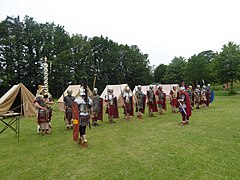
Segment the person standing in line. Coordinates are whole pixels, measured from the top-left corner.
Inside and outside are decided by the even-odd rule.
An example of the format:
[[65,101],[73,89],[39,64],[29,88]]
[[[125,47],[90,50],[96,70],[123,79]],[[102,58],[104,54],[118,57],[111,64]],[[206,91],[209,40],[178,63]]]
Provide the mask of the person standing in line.
[[201,92],[201,99],[203,109],[205,106],[206,108],[207,102],[207,94],[206,87],[204,84]]
[[99,89],[95,88],[93,90],[92,102],[93,100],[93,107],[92,122],[92,126],[99,126],[99,123],[98,125],[97,120],[103,120],[103,114],[102,116],[103,111],[102,110],[103,106],[103,102],[102,98],[98,95],[98,90]]
[[178,93],[176,89],[176,86],[173,86],[172,90],[170,90],[170,95],[169,93],[171,107],[172,111],[172,113],[177,113],[176,108],[177,110],[178,104]]
[[142,88],[141,85],[138,85],[137,87],[137,91],[135,92],[136,102],[136,106],[137,118],[141,119],[142,117],[143,112],[144,114],[145,107],[146,95],[142,92]]
[[186,91],[188,94],[191,106],[192,111],[194,108],[194,93],[192,89],[192,87],[193,86],[189,85]]
[[163,116],[163,108],[166,112],[166,94],[163,90],[163,89],[162,85],[159,85],[158,88],[155,93],[156,97],[156,99],[158,106],[158,110],[161,116],[162,114]]
[[134,116],[133,101],[133,96],[132,92],[131,92],[129,87],[126,87],[126,88],[122,95],[124,103],[124,111],[125,119],[126,121],[130,120],[130,116]]
[[79,134],[80,132],[79,144],[83,145],[81,144],[87,143],[86,128],[88,126],[90,126],[90,118],[92,115],[92,108],[93,104],[91,99],[87,96],[87,88],[84,87],[80,87],[79,93],[80,92],[78,97],[73,101],[76,102],[78,106],[79,116]]
[[152,84],[151,86],[150,84],[150,88],[147,92],[147,100],[148,98],[147,102],[148,106],[149,116],[152,117],[154,116],[153,113],[154,112],[158,111],[157,110],[156,104],[155,95],[153,88]]
[[180,105],[179,106],[179,110],[181,113],[182,118],[182,122],[179,124],[182,125],[189,124],[189,120],[191,115],[191,107],[189,97],[187,92],[185,92],[185,88],[184,87],[180,87],[180,92],[178,101]]
[[201,85],[197,85],[197,86],[194,92],[195,100],[196,109],[200,109],[201,94],[200,86]]
[[112,88],[108,88],[107,91],[107,95],[105,97],[106,106],[107,106],[106,110],[106,114],[108,114],[108,119],[110,124],[114,123],[116,122],[112,119],[117,118],[119,118],[118,109],[117,103],[117,99],[114,95],[113,93],[113,89]]
[[67,130],[71,129],[69,128],[73,129],[72,114],[72,103],[74,102],[75,98],[76,97],[72,96],[72,91],[73,90],[69,89],[67,91],[67,96],[64,97],[64,110],[65,116],[64,118]]

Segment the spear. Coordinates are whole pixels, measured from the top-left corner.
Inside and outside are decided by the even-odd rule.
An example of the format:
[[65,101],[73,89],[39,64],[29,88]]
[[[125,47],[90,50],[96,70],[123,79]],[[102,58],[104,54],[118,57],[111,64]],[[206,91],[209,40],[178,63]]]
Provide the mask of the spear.
[[92,91],[94,91],[94,89],[95,87],[97,74],[94,74],[93,87]]

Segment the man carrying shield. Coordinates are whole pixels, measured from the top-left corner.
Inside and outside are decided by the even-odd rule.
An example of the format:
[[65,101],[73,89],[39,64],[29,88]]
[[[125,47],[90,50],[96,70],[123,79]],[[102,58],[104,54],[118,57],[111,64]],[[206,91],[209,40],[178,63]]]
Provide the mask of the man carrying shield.
[[189,119],[191,115],[191,106],[189,97],[187,92],[185,92],[185,88],[184,87],[180,87],[180,92],[178,101],[180,105],[179,108],[180,113],[181,111],[182,118],[182,122],[179,124],[182,125],[189,124]]

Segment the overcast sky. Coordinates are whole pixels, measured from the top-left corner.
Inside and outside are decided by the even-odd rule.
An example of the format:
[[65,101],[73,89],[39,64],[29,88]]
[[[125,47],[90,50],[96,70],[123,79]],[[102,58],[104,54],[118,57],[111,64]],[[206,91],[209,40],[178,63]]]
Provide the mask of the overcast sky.
[[184,56],[187,60],[191,56],[206,50],[221,51],[222,46],[230,41],[240,44],[240,0],[0,0],[0,21],[4,20],[8,16],[13,16],[15,17],[19,15],[22,21],[25,15],[32,17],[38,23],[52,22],[64,26],[64,28],[70,35],[78,33],[90,37],[102,35],[120,44],[137,45],[143,54],[149,54],[150,65],[169,64],[174,57]]

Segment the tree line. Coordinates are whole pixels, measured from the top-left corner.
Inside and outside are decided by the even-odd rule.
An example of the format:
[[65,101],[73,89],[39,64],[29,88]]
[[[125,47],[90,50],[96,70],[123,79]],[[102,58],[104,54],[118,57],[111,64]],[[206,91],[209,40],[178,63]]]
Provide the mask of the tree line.
[[0,23],[0,95],[4,94],[11,86],[22,82],[34,95],[39,84],[43,84],[43,69],[42,58],[47,57],[49,65],[49,89],[53,97],[59,97],[68,85],[73,84],[78,84],[83,76],[87,76],[89,87],[92,88],[94,73],[97,77],[96,86],[100,92],[104,89],[107,84],[127,83],[132,89],[136,84],[145,85],[153,82],[170,83],[180,83],[184,80],[187,84],[197,84],[204,80],[208,83],[215,82],[223,83],[224,82],[233,82],[239,79],[239,73],[240,63],[239,59],[240,55],[239,45],[232,42],[224,45],[221,52],[205,51],[186,59],[183,57],[175,57],[169,65],[159,64],[156,68],[150,65],[148,54],[141,52],[137,45],[127,45],[119,44],[106,37],[101,36],[89,37],[78,34],[69,35],[67,31],[64,30],[64,26],[56,25],[53,23],[38,23],[31,17],[25,16],[21,22],[20,17],[8,17]]
[[196,86],[197,84],[201,85],[209,83],[218,83],[222,84],[226,83],[230,83],[230,92],[233,92],[233,83],[238,81],[240,78],[240,46],[230,41],[227,45],[223,45],[221,52],[213,52],[212,50],[204,51],[194,55],[187,59],[183,57],[177,57],[173,58],[173,59],[169,65],[160,64],[156,68],[154,72],[154,80],[159,81],[163,83],[173,83],[175,82],[179,84],[184,81],[188,84],[194,85]]

